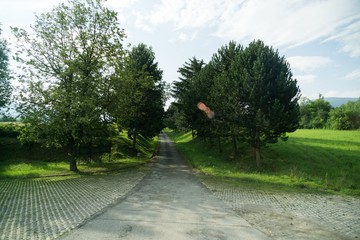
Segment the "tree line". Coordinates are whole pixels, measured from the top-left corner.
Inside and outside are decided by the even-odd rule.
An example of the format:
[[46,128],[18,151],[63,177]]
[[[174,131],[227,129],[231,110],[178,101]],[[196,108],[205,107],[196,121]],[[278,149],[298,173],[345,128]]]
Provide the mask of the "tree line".
[[[194,57],[184,64],[178,71],[181,76],[178,81],[173,84],[173,95],[176,101],[171,104],[165,115],[165,124],[171,128],[179,130],[191,130],[194,135],[213,141],[217,139],[220,152],[222,140],[231,140],[233,147],[233,153],[236,157],[238,142],[247,142],[252,147],[257,166],[261,166],[260,149],[268,143],[275,143],[279,139],[287,140],[286,133],[295,131],[299,127],[300,108],[298,103],[300,92],[296,79],[293,78],[290,67],[284,56],[280,56],[278,51],[258,40],[251,42],[246,48],[232,41],[221,47],[213,55],[209,63],[205,64],[203,60],[199,60]],[[199,102],[206,104],[215,114],[214,118],[210,118],[196,107]]]
[[[163,128],[162,121],[164,110],[164,89],[165,85],[162,79],[162,72],[155,59],[155,54],[150,47],[142,43],[129,49],[124,46],[125,33],[118,24],[117,13],[104,7],[103,0],[70,0],[67,4],[63,3],[57,6],[50,12],[36,16],[36,21],[31,27],[31,33],[16,27],[12,28],[13,33],[17,40],[14,58],[19,64],[20,70],[12,76],[22,84],[16,99],[17,109],[25,126],[20,137],[23,142],[38,142],[44,145],[69,149],[70,163],[70,170],[77,171],[76,154],[82,145],[102,144],[109,141],[116,131],[127,130],[129,136],[133,141],[133,147],[136,148],[136,139],[139,134],[145,137],[153,137]],[[2,83],[0,104],[9,103],[9,76],[3,77],[3,70],[8,73],[7,64],[4,68],[1,60],[1,81],[8,85]],[[1,41],[1,56],[6,49]],[[3,61],[8,64],[7,54]],[[7,90],[3,91],[3,85]]]
[[307,98],[303,98],[300,102],[300,116],[299,127],[305,129],[314,129],[325,128],[337,130],[353,130],[360,129],[360,98],[356,101],[350,101],[347,103],[335,108],[333,108],[329,102],[325,100],[323,96],[319,94],[319,98],[313,101]]

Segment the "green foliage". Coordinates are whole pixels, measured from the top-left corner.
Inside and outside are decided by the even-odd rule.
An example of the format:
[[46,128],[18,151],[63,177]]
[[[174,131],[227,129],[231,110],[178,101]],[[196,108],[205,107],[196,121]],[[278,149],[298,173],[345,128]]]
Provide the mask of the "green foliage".
[[121,74],[122,78],[117,79],[117,86],[116,91],[118,99],[114,108],[114,115],[122,128],[126,129],[133,140],[133,147],[135,148],[137,135],[140,134],[146,137],[153,137],[160,132],[163,127],[162,122],[164,111],[164,83],[162,80],[162,72],[155,61],[155,55],[151,48],[146,46],[145,44],[140,44],[131,49],[126,60]]
[[280,57],[278,52],[267,46],[261,41],[254,41],[244,50],[244,54],[236,63],[236,67],[239,71],[234,75],[238,78],[244,78],[240,85],[241,93],[240,100],[244,105],[244,125],[248,141],[254,149],[258,166],[261,166],[259,149],[262,144],[277,142],[277,139],[288,132],[292,132],[296,130],[298,126],[299,112],[298,100],[300,96],[300,91],[296,81],[293,77],[289,65],[284,57]]
[[19,136],[23,127],[24,126],[22,126],[18,124],[12,124],[4,123],[0,123],[0,138],[3,137],[3,138],[6,137],[8,138],[17,137]]
[[[177,99],[175,106],[179,109],[173,113],[175,114],[173,117],[177,124],[178,131],[180,129],[190,129],[195,130],[197,126],[201,126],[201,124],[197,124],[200,115],[197,110],[196,105],[199,101],[198,96],[201,92],[193,86],[196,76],[201,70],[205,66],[203,60],[199,60],[194,57],[177,70],[180,74],[179,81],[173,83],[173,90],[172,88],[173,97]],[[178,121],[180,117],[181,121]]]
[[113,80],[116,74],[116,69],[120,67],[124,56],[122,41],[125,35],[118,25],[116,13],[105,8],[100,0],[90,0],[86,1],[72,0],[69,5],[61,4],[48,13],[36,17],[36,22],[32,27],[34,34],[30,35],[24,29],[12,28],[18,41],[17,45],[18,49],[15,56],[16,60],[22,64],[23,73],[17,77],[27,86],[21,93],[22,102],[18,109],[27,124],[23,139],[30,138],[48,146],[63,147],[68,146],[70,150],[70,168],[76,172],[76,164],[74,154],[81,145],[91,144],[95,141],[105,141],[111,133],[109,126],[110,120],[109,107],[113,99],[114,85]]
[[[11,90],[10,80],[9,59],[9,50],[7,46],[7,42],[4,40],[0,38],[0,104],[0,108],[5,106],[9,102],[12,89]],[[0,23],[0,36],[1,38],[1,31],[2,33],[1,25]]]
[[164,118],[163,122],[165,126],[176,131],[187,131],[191,129],[186,128],[186,123],[185,114],[179,109],[178,105],[173,102],[170,105],[166,112],[164,114]]
[[359,100],[355,102],[349,102],[337,108],[331,110],[329,114],[329,118],[327,122],[327,124],[330,129],[343,130],[351,130],[360,129],[360,97]]
[[325,101],[323,96],[319,94],[319,98],[317,100],[313,101],[307,100],[309,99],[304,99],[300,107],[300,123],[299,121],[300,128],[308,129],[312,129],[325,128],[329,117],[329,114],[332,109],[331,105],[329,102]]
[[[7,131],[5,135],[0,135],[0,178],[21,178],[66,175],[70,175],[75,174],[70,171],[66,162],[67,156],[67,148],[45,148],[35,143],[21,144],[16,137],[25,126],[22,124],[12,124],[0,123],[0,134],[4,129],[12,131]],[[134,157],[131,145],[131,139],[128,138],[126,132],[117,133],[112,139],[111,153],[105,153],[101,152],[97,145],[90,149],[89,148],[79,149],[77,156],[78,168],[81,173],[89,173],[109,171],[142,165],[148,161],[154,154],[156,150],[158,142],[157,137],[153,138],[144,138],[139,135],[138,142],[138,154]]]
[[192,138],[190,132],[185,133],[167,132],[170,137],[176,142],[176,147],[193,168],[213,177],[217,181],[226,180],[240,185],[240,187],[262,189],[271,191],[320,192],[336,193],[360,196],[360,177],[358,173],[360,169],[360,131],[309,130],[298,130],[293,133],[289,133],[289,141],[281,142],[263,149],[262,154],[264,165],[260,172],[252,160],[249,145],[239,145],[240,152],[236,162],[231,157],[231,141],[224,144],[222,154],[213,148],[211,144]]
[[[298,126],[299,112],[298,100],[300,91],[295,80],[292,76],[289,65],[284,57],[280,57],[278,52],[267,46],[261,41],[253,41],[246,49],[232,41],[227,45],[223,46],[213,56],[210,62],[204,67],[202,61],[198,62],[195,58],[178,70],[182,75],[179,82],[175,82],[175,94],[179,108],[185,114],[185,118],[189,128],[204,140],[217,138],[221,150],[221,138],[230,138],[233,144],[233,154],[236,158],[238,142],[247,141],[253,147],[257,164],[261,166],[260,155],[260,147],[270,143],[275,143],[279,138],[286,139],[285,134],[296,130]],[[215,112],[215,120],[209,120],[196,106],[198,102],[203,102]]]

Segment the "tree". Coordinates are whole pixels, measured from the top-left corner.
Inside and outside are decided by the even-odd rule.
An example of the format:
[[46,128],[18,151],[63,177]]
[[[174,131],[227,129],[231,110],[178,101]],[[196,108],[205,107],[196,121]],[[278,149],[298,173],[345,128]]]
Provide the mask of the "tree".
[[310,101],[308,100],[303,102],[300,106],[300,127],[303,128],[307,128],[311,129],[315,128],[325,128],[328,120],[330,111],[331,111],[332,107],[330,103],[324,100],[324,97],[320,94],[318,99],[314,101]]
[[[0,38],[0,104],[0,108],[5,106],[9,101],[11,93],[10,76],[9,63],[9,59],[8,57],[9,53],[9,49],[7,47],[7,41]],[[2,33],[1,24],[0,26],[0,36],[1,38],[1,31]]]
[[163,121],[165,126],[176,131],[186,131],[189,129],[186,129],[185,117],[184,113],[180,112],[180,111],[177,104],[174,102],[172,102],[166,111],[164,115],[164,121]]
[[109,115],[109,106],[113,102],[114,82],[116,69],[120,68],[124,54],[122,43],[125,34],[118,26],[116,12],[109,10],[102,5],[103,0],[69,0],[68,5],[63,3],[54,8],[51,12],[36,16],[35,24],[31,27],[34,34],[29,34],[24,30],[13,27],[13,31],[18,41],[18,51],[15,56],[17,61],[22,64],[23,73],[17,77],[24,83],[25,87],[21,93],[22,103],[18,109],[27,123],[24,138],[32,138],[48,146],[68,147],[70,157],[70,170],[77,171],[76,158],[76,153],[81,145],[90,144],[95,141],[101,141],[109,137],[109,123],[111,119]]
[[355,102],[349,102],[331,110],[329,113],[329,117],[327,123],[328,127],[332,129],[343,130],[355,130],[360,128],[360,98]]
[[241,109],[240,102],[238,101],[240,88],[239,89],[240,78],[231,77],[232,72],[231,68],[235,61],[242,53],[242,46],[231,40],[229,44],[222,47],[213,56],[209,64],[214,69],[212,78],[214,82],[210,94],[210,100],[209,104],[211,104],[216,114],[216,121],[213,122],[215,134],[218,138],[219,148],[221,151],[221,142],[220,137],[230,137],[233,143],[233,157],[236,157],[237,153],[237,138],[241,135],[242,131],[241,132],[242,127],[240,122],[239,109]]
[[[196,130],[200,130],[195,126],[201,126],[196,122],[199,118],[199,112],[196,106],[201,99],[197,96],[199,92],[194,85],[194,80],[197,75],[203,68],[205,64],[203,60],[199,60],[194,57],[178,69],[178,71],[180,74],[179,81],[173,83],[173,87],[172,91],[173,93],[173,97],[177,100],[176,104],[178,108],[178,113],[184,114],[185,122],[185,126],[182,128],[187,128],[192,130],[194,136]],[[209,90],[209,86],[208,86],[203,90]]]
[[127,130],[129,135],[133,141],[133,148],[136,149],[136,140],[139,133],[146,137],[154,137],[163,127],[162,120],[164,112],[164,100],[165,102],[164,83],[162,80],[162,72],[155,61],[155,55],[151,48],[142,43],[132,48],[124,64],[123,75],[122,73],[123,78],[119,80],[117,92],[119,98],[117,115],[120,125]]
[[245,129],[247,140],[253,148],[257,166],[261,167],[260,149],[263,144],[277,142],[279,137],[284,137],[285,133],[294,131],[298,128],[299,112],[299,107],[298,102],[300,95],[300,91],[297,85],[297,81],[293,79],[289,64],[284,57],[280,57],[278,52],[272,48],[265,45],[261,40],[251,42],[241,55],[234,63],[232,67],[233,77],[241,80],[239,82],[240,95],[238,99],[241,105],[242,117],[241,121]]

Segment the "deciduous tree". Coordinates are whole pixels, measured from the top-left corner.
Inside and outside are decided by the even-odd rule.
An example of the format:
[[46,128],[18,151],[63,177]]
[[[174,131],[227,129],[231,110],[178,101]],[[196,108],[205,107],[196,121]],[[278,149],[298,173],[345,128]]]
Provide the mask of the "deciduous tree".
[[[9,101],[11,93],[10,75],[9,64],[9,49],[8,49],[6,40],[0,38],[0,104],[0,108],[5,106]],[[0,36],[1,38],[1,31],[2,33],[1,24],[0,26]]]
[[118,25],[116,12],[110,10],[104,7],[101,0],[69,0],[68,4],[60,4],[50,12],[36,16],[35,24],[31,26],[33,32],[29,33],[22,29],[12,28],[18,42],[18,51],[15,58],[22,64],[23,72],[17,77],[23,82],[25,87],[21,93],[22,105],[18,108],[27,124],[27,130],[24,137],[32,137],[47,145],[62,147],[69,147],[70,163],[70,170],[77,171],[75,154],[79,145],[88,144],[99,139],[106,139],[109,133],[108,126],[110,119],[108,107],[112,101],[113,87],[113,80],[116,69],[120,67],[124,54],[122,43],[125,36],[123,30]]

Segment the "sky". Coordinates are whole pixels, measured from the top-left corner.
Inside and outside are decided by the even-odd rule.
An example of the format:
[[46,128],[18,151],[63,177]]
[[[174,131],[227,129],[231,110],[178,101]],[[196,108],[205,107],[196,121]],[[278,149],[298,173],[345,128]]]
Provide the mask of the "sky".
[[[134,45],[142,43],[152,47],[160,67],[163,71],[163,79],[169,83],[178,80],[179,75],[177,70],[191,58],[203,59],[207,63],[218,49],[233,40],[245,47],[252,41],[258,39],[278,50],[281,56],[285,56],[291,67],[294,76],[297,80],[303,97],[315,99],[321,94],[326,97],[360,97],[360,0],[199,0],[107,0],[106,6],[118,13],[119,24],[127,36],[125,42]],[[67,0],[0,0],[0,20],[2,31],[1,37],[7,39],[10,44],[10,50],[15,40],[10,31],[10,26],[23,28],[29,30],[29,26],[35,22],[35,14],[48,12],[56,5]]]

